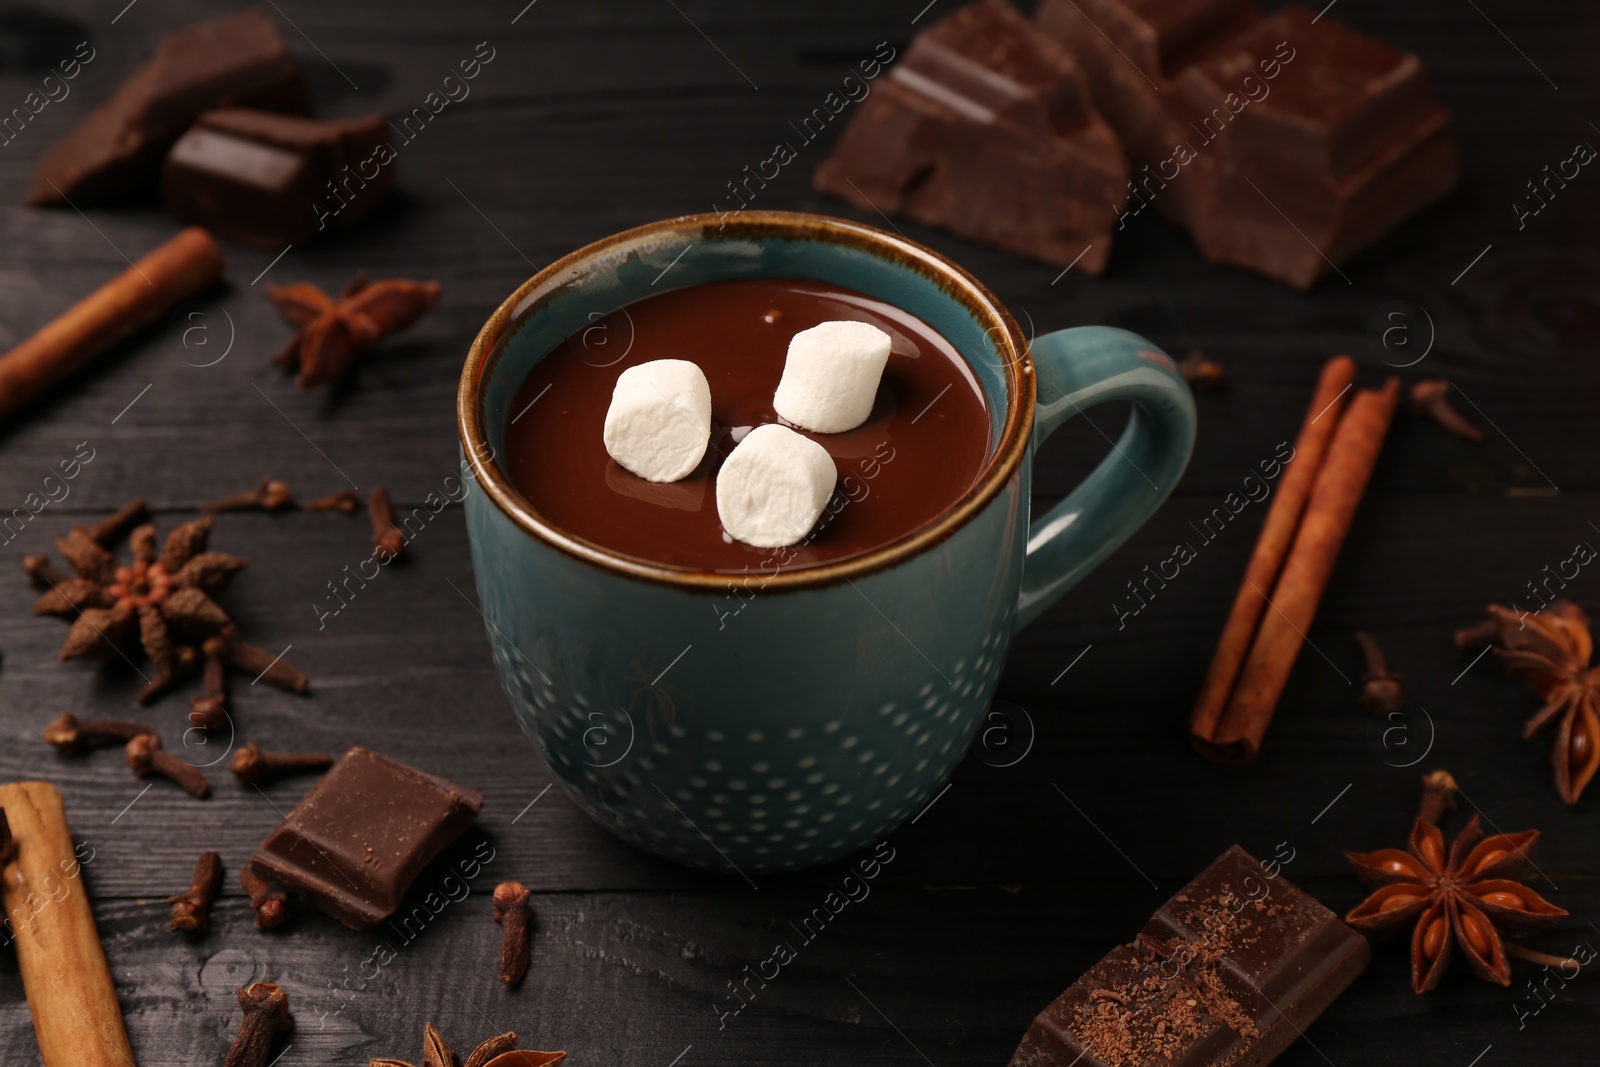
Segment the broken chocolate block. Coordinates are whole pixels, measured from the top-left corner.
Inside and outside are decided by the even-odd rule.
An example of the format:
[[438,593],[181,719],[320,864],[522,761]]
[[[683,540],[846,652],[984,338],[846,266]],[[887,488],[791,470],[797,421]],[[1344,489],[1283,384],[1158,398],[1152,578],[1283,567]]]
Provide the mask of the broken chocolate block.
[[[1434,95],[1420,60],[1325,18],[1317,22],[1307,8],[1295,6],[1276,13],[1236,39],[1227,50],[1192,68],[1182,88],[1196,111],[1241,110],[1226,135],[1229,140],[1216,188],[1216,206],[1196,232],[1203,251],[1212,260],[1254,268],[1302,289],[1386,235],[1407,218],[1451,191],[1460,171],[1451,115]],[[1243,69],[1269,70],[1276,62],[1282,72],[1275,84],[1258,81],[1263,99],[1246,105],[1227,102],[1230,73]]]
[[1367,941],[1322,905],[1234,845],[1155,913],[1133,943],[1115,948],[1055,1000],[1033,1022],[1012,1059],[1010,1067],[1117,1067],[1230,1065],[1256,1067],[1274,1060],[1364,970],[1371,956]]
[[1090,104],[1086,84],[1070,54],[1004,0],[976,0],[916,36],[905,57],[861,104],[831,155],[815,172],[813,186],[864,208],[903,216],[1060,266],[1075,265],[1089,274],[1101,273],[1109,256],[1112,230],[1126,200],[1127,165],[1113,133]]
[[[1128,153],[1133,174],[1126,192],[1132,194],[1125,216],[1132,218],[1151,202],[1167,219],[1191,229],[1211,199],[1212,174],[1218,162],[1217,153],[1175,152],[1176,147],[1200,139],[1174,105],[1176,92],[1168,72],[1182,71],[1261,18],[1247,0],[1155,0],[1136,4],[1105,0],[1044,0],[1036,15],[1041,27],[1074,53],[1086,75],[1093,101],[1116,131]],[[1189,157],[1177,165],[1174,155]]]
[[1451,117],[1433,94],[1419,59],[1294,5],[1264,18],[1245,0],[1044,0],[1037,15],[1041,26],[1075,53],[1087,73],[1094,101],[1118,131],[1133,161],[1129,218],[1151,205],[1190,232],[1207,259],[1252,268],[1303,290],[1447,192],[1457,181],[1458,162]]
[[181,221],[203,226],[217,234],[272,248],[305,242],[330,229],[352,225],[371,213],[386,196],[393,182],[393,152],[387,143],[387,124],[382,114],[349,121],[326,121],[245,109],[224,109],[203,113],[169,152],[162,174],[162,206]]
[[416,876],[470,824],[482,807],[482,795],[355,745],[313,787],[250,859],[254,873],[297,892],[353,930],[367,929],[394,913]]
[[36,206],[62,205],[69,200],[78,206],[133,200],[154,195],[164,155],[197,115],[208,109],[234,106],[303,114],[309,111],[309,94],[303,73],[271,21],[261,11],[249,11],[184,27],[163,35],[154,56],[132,73],[113,95],[46,151],[38,164],[27,202]]

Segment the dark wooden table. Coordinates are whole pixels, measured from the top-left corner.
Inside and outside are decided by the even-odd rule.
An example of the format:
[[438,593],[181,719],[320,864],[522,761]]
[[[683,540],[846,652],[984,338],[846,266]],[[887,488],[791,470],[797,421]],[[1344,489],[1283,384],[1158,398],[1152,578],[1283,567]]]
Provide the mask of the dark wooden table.
[[[490,662],[457,509],[425,529],[411,555],[318,628],[327,583],[366,552],[366,519],[292,513],[225,517],[213,545],[255,560],[224,599],[249,636],[301,663],[317,685],[312,699],[238,685],[242,734],[270,748],[335,750],[359,741],[482,790],[487,805],[461,850],[487,841],[495,857],[470,889],[410,940],[303,915],[290,930],[261,935],[231,874],[210,936],[194,943],[167,932],[164,897],[183,888],[200,849],[219,848],[231,873],[303,792],[303,779],[248,792],[214,768],[215,798],[200,804],[162,782],[145,792],[114,751],[63,761],[39,737],[54,714],[131,715],[134,672],[55,661],[63,628],[31,616],[21,557],[138,494],[149,498],[164,528],[270,472],[306,499],[352,485],[417,503],[455,469],[455,379],[469,339],[506,292],[557,255],[628,225],[706,209],[883,39],[903,48],[923,4],[669,2],[281,0],[267,8],[309,70],[323,114],[409,111],[483,40],[496,52],[464,102],[449,105],[401,154],[401,201],[387,217],[346,238],[283,256],[229,245],[227,290],[108,358],[0,433],[0,512],[9,512],[84,441],[94,453],[70,492],[0,548],[0,780],[42,776],[62,787],[76,835],[96,850],[86,876],[140,1064],[218,1063],[239,1018],[231,992],[251,976],[284,985],[300,1022],[282,1065],[418,1056],[425,1019],[463,1046],[508,1028],[583,1065],[898,1063],[1003,1065],[1036,1012],[1226,845],[1295,850],[1287,875],[1341,911],[1360,899],[1341,852],[1399,843],[1416,806],[1420,770],[1444,765],[1492,826],[1545,831],[1537,888],[1573,915],[1532,943],[1557,953],[1600,943],[1600,795],[1567,809],[1553,790],[1545,742],[1519,739],[1536,700],[1490,659],[1474,664],[1449,638],[1491,601],[1532,603],[1527,585],[1600,535],[1594,406],[1600,399],[1600,175],[1586,170],[1520,230],[1511,204],[1580,140],[1600,145],[1600,32],[1588,0],[1343,0],[1330,15],[1421,54],[1457,119],[1465,166],[1459,190],[1306,296],[1200,260],[1187,240],[1147,212],[1121,234],[1108,273],[1092,281],[902,222],[903,230],[966,264],[1042,331],[1086,322],[1127,326],[1180,355],[1198,346],[1227,365],[1229,387],[1200,398],[1201,434],[1192,465],[1171,501],[1124,549],[1018,638],[999,689],[1016,731],[1012,748],[973,753],[935,804],[892,837],[895,856],[864,901],[850,907],[741,1013],[718,1025],[718,998],[840,880],[840,868],[748,883],[655,861],[610,838],[563,798],[516,728]],[[1259,761],[1243,770],[1213,767],[1190,752],[1181,726],[1249,552],[1262,509],[1244,515],[1121,630],[1112,602],[1299,426],[1318,364],[1340,350],[1357,355],[1365,382],[1420,357],[1405,377],[1448,376],[1488,440],[1473,446],[1409,417],[1397,423]],[[1506,990],[1455,972],[1425,998],[1410,993],[1403,946],[1393,945],[1279,1062],[1286,1065],[1592,1063],[1600,990],[1591,974],[1532,997],[1526,963]],[[198,0],[0,6],[0,108],[10,109],[85,37],[98,52],[72,89],[0,150],[0,204],[20,205],[37,155],[148,54],[159,32],[213,12]],[[366,360],[350,388],[303,393],[265,364],[287,335],[261,284],[306,279],[333,290],[360,269],[443,281],[440,308]],[[174,230],[156,211],[38,211],[10,205],[0,215],[0,348],[9,347]],[[533,886],[539,926],[527,984],[509,993],[495,980],[488,890],[507,877]],[[1415,708],[1402,739],[1356,706],[1357,627],[1385,643]],[[1038,464],[1040,506],[1071,486],[1103,452],[1121,414],[1102,409],[1050,442]],[[14,957],[0,950],[0,1059],[37,1062]],[[761,192],[760,205],[862,216],[808,190],[820,141]],[[171,737],[182,731],[188,692],[143,713]],[[1600,609],[1600,580],[1586,568],[1564,592]]]

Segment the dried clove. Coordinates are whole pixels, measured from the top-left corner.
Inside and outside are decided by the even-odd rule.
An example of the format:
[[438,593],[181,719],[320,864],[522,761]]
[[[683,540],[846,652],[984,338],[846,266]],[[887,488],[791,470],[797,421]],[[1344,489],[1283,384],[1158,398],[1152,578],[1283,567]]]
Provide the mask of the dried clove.
[[351,515],[362,508],[359,493],[353,489],[344,489],[324,497],[319,498],[304,505],[303,509],[308,512],[340,511]]
[[190,728],[206,733],[219,729],[228,719],[225,704],[220,698],[208,695],[192,697],[189,715]]
[[531,891],[518,882],[508,881],[497,884],[492,896],[493,918],[505,930],[499,964],[500,981],[508,985],[516,985],[522,981],[528,969],[531,951],[529,936]]
[[83,723],[70,713],[64,712],[44,730],[44,739],[64,755],[77,755],[92,748],[114,744],[124,745],[135,737],[154,732],[150,727],[138,723],[116,720],[101,720]]
[[1360,696],[1361,705],[1368,711],[1387,714],[1399,711],[1403,703],[1402,691],[1400,683],[1401,676],[1390,671],[1383,651],[1369,634],[1363,631],[1357,631],[1354,636],[1362,651],[1367,667]]
[[229,663],[234,667],[278,688],[304,695],[310,693],[310,679],[280,654],[276,656],[264,649],[242,642],[235,641],[228,648]]
[[274,929],[284,924],[289,916],[286,891],[256,873],[249,865],[240,871],[241,882],[249,899],[250,907],[255,911],[257,928],[263,930]]
[[1475,625],[1457,630],[1454,635],[1454,642],[1457,647],[1464,650],[1479,650],[1493,646],[1499,643],[1501,628],[1498,620],[1492,617]]
[[247,510],[279,511],[295,507],[292,491],[286,483],[263,476],[255,489],[229,495],[201,505],[201,510],[207,512]]
[[1178,365],[1180,372],[1188,383],[1197,390],[1208,390],[1224,383],[1224,370],[1222,365],[1210,359],[1202,349],[1195,348]]
[[1425,379],[1412,384],[1409,393],[1410,405],[1413,413],[1430,417],[1448,431],[1466,440],[1477,442],[1483,439],[1483,432],[1453,407],[1448,398],[1450,384],[1447,379]]
[[398,557],[403,553],[405,543],[402,532],[394,526],[392,504],[388,490],[381,486],[373,488],[369,498],[368,508],[372,524],[373,559],[382,565]]
[[203,694],[192,698],[189,716],[190,726],[205,733],[221,728],[228,719],[228,697],[227,664],[223,658],[227,653],[226,642],[219,638],[213,637],[206,640],[203,648],[206,658],[203,674]]
[[127,743],[125,751],[128,764],[141,779],[154,773],[169,778],[194,797],[205,798],[210,794],[209,783],[200,769],[167,751],[156,733],[146,733],[133,738]]
[[1419,817],[1436,826],[1447,810],[1454,810],[1458,806],[1456,798],[1458,787],[1452,775],[1444,769],[1437,769],[1422,776],[1423,794],[1419,810]]
[[277,754],[263,752],[256,743],[249,743],[240,748],[235,754],[230,766],[231,772],[240,783],[248,785],[266,784],[279,778],[295,774],[325,771],[332,763],[332,757],[325,754]]
[[288,1009],[288,998],[281,988],[271,983],[255,982],[249,986],[238,988],[237,995],[244,1017],[237,1035],[227,1054],[223,1067],[267,1067],[270,1050],[276,1035],[293,1028],[294,1023]]
[[213,850],[203,851],[196,863],[191,886],[183,893],[169,897],[167,901],[171,906],[170,930],[202,934],[208,932],[210,907],[221,885],[223,869],[219,853]]
[[0,868],[13,861],[17,854],[17,844],[10,828],[8,818],[4,809],[0,807]]

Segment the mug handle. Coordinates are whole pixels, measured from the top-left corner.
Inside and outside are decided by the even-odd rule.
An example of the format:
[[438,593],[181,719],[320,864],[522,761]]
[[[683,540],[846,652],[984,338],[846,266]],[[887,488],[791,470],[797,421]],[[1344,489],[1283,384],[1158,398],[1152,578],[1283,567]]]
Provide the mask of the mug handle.
[[1031,346],[1038,396],[1030,457],[1050,434],[1082,410],[1113,400],[1131,400],[1134,410],[1119,443],[1081,484],[1030,526],[1015,628],[1026,626],[1130,537],[1170,494],[1188,464],[1196,435],[1196,412],[1191,391],[1171,358],[1146,339],[1113,327],[1091,326],[1060,330],[1035,340]]

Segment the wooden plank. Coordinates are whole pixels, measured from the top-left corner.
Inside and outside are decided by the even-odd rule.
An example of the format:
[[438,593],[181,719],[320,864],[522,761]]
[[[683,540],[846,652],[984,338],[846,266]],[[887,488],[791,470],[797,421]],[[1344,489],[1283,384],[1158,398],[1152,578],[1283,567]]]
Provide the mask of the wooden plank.
[[[819,1062],[975,1065],[1005,1063],[1032,1016],[1115,943],[1130,938],[1168,891],[1097,872],[1071,887],[1044,890],[876,888],[829,920],[795,929],[825,902],[821,887],[689,894],[561,894],[537,896],[533,966],[524,987],[508,992],[493,975],[500,930],[487,918],[492,862],[476,883],[440,884],[438,911],[406,928],[355,934],[314,915],[276,933],[260,934],[241,898],[221,901],[212,934],[197,942],[167,932],[165,904],[120,902],[101,907],[99,917],[139,1062],[146,1067],[217,1061],[238,1023],[232,990],[250,980],[272,980],[286,988],[298,1024],[283,1063],[365,1063],[370,1056],[417,1057],[423,1021],[433,1020],[458,1050],[512,1028],[526,1046],[568,1049],[574,1062],[658,1065],[681,1063],[811,1065]],[[1398,1067],[1422,1062],[1468,1062],[1489,1044],[1516,1049],[1581,1048],[1600,993],[1581,978],[1553,991],[1553,1003],[1518,1034],[1513,1005],[1537,1006],[1520,981],[1537,970],[1518,964],[1518,986],[1508,990],[1453,972],[1438,993],[1419,999],[1409,989],[1403,945],[1380,947],[1373,967],[1276,1064],[1301,1067],[1333,1061]],[[34,1054],[16,972],[0,969],[0,1033],[18,1033],[8,1051],[18,1061]],[[1598,939],[1586,926],[1570,921],[1538,941],[1560,952]],[[765,985],[744,983],[783,942],[796,957]],[[1600,900],[1592,883],[1568,886],[1567,901],[1591,912]],[[1354,900],[1347,886],[1312,881],[1303,887],[1332,902]],[[738,1013],[728,983],[754,994]]]

